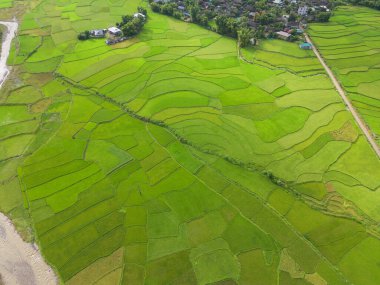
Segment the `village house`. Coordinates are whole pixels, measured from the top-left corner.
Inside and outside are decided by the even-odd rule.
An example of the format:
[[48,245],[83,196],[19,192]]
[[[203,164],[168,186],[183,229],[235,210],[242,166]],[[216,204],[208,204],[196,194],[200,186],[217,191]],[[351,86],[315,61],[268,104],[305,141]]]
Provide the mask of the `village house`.
[[251,18],[254,19],[256,14],[256,12],[251,12],[247,15]]
[[283,16],[282,14],[281,21],[282,22],[283,22],[285,26],[287,26],[289,21],[289,15],[288,14],[284,14]]
[[322,11],[326,12],[330,12],[330,9],[326,8],[328,7],[324,5],[320,5],[322,6],[319,6],[319,9]]
[[133,16],[136,18],[140,17],[144,19],[145,21],[146,16],[144,14],[140,13],[135,13]]
[[106,34],[106,30],[98,29],[100,30],[91,30],[90,33],[90,37],[97,38],[104,38]]
[[110,27],[109,29],[108,27],[108,32],[112,35],[116,36],[120,36],[122,33],[122,32],[119,28],[115,27]]
[[291,35],[291,34],[288,33],[283,31],[279,31],[277,32],[276,33],[276,34],[279,39],[286,40],[286,41],[290,39]]
[[300,24],[296,21],[289,21],[286,23],[286,27],[289,29],[297,29],[299,25]]
[[302,16],[306,16],[308,12],[308,7],[306,6],[301,6],[300,8],[299,6],[297,13]]
[[298,46],[302,49],[307,50],[311,50],[312,48],[312,44],[305,42],[303,43]]

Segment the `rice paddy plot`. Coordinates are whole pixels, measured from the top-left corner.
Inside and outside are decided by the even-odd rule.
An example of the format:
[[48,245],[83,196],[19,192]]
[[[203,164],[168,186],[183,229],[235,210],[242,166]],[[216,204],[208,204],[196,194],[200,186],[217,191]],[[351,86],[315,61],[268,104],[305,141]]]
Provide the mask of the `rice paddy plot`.
[[[278,284],[346,284],[346,280],[371,285],[372,279],[365,276],[377,276],[376,251],[380,242],[376,236],[378,213],[375,203],[380,182],[378,173],[379,165],[327,77],[313,54],[281,41],[263,41],[257,50],[243,50],[243,54],[255,58],[253,65],[238,59],[235,42],[203,28],[150,12],[143,32],[133,39],[108,47],[100,38],[78,43],[74,35],[83,30],[111,26],[121,15],[133,12],[137,6],[147,4],[136,0],[100,1],[64,1],[42,0],[22,17],[19,42],[13,46],[11,65],[20,73],[18,81],[9,81],[0,97],[0,177],[0,209],[7,212],[27,232],[33,226],[35,238],[48,262],[53,265],[63,283],[72,284]],[[368,53],[366,48],[351,49],[349,54]],[[334,27],[334,33],[340,33],[346,22]],[[345,73],[360,72],[361,66]],[[355,193],[346,189],[355,185]]]
[[380,61],[380,52],[379,54],[380,43],[379,38],[380,34],[379,30],[380,26],[378,19],[379,12],[371,9],[362,7],[342,6],[337,9],[334,14],[329,23],[323,24],[312,24],[309,29],[310,35],[329,65],[337,75],[339,79],[348,92],[347,92],[353,104],[357,109],[379,142],[378,138],[380,137],[379,118],[380,111],[378,103],[379,98],[378,93],[380,71],[378,68]]

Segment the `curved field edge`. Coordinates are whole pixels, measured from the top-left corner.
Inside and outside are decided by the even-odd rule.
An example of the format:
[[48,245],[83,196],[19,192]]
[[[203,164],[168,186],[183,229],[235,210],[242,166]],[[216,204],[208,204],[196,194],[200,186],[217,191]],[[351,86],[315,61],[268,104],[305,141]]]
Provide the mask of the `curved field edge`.
[[379,22],[370,19],[378,19],[379,12],[368,8],[360,7],[343,6],[338,8],[328,24],[311,24],[309,32],[322,55],[339,79],[353,103],[377,139],[380,133],[379,122],[379,99],[377,90],[380,78],[378,66],[380,62],[379,51],[380,44],[378,40],[379,32]]
[[[378,258],[369,250],[379,245],[370,236],[371,219],[339,192],[333,181],[340,181],[344,184],[357,183],[362,187],[359,191],[375,191],[378,185],[375,177],[365,174],[365,166],[351,166],[352,158],[371,153],[347,114],[330,96],[322,96],[323,91],[312,95],[323,98],[319,108],[309,109],[310,115],[286,102],[286,95],[302,90],[322,89],[331,92],[331,85],[321,75],[307,79],[283,71],[245,65],[230,57],[224,59],[208,51],[194,57],[193,47],[198,53],[211,44],[197,40],[204,34],[208,37],[217,37],[198,28],[152,14],[151,27],[172,32],[164,38],[174,38],[187,29],[193,41],[170,51],[148,47],[150,63],[138,69],[135,77],[126,74],[108,90],[121,89],[111,94],[106,89],[90,91],[66,77],[54,78],[47,74],[56,63],[46,67],[46,54],[36,54],[32,64],[18,65],[22,84],[36,86],[35,102],[24,102],[23,88],[6,91],[4,106],[10,121],[4,143],[13,144],[9,133],[16,133],[20,147],[6,153],[4,170],[13,178],[4,184],[4,194],[18,188],[17,179],[21,179],[27,209],[32,217],[38,240],[46,257],[58,270],[63,280],[73,284],[118,281],[129,284],[211,283],[229,279],[231,283],[252,284],[265,280],[267,284],[281,284],[300,276],[306,280],[325,280],[332,284],[343,284],[347,277],[354,283],[367,282],[365,275],[376,279],[374,263],[361,257],[357,249],[368,248],[373,259]],[[167,87],[209,96],[207,107],[189,100],[186,106],[176,104],[165,110],[160,106],[156,114],[163,118],[177,118],[173,121],[149,119],[136,112],[149,104],[154,85],[138,84],[148,79],[159,83],[159,69],[172,78],[179,78],[173,71],[193,77],[196,70],[201,70],[208,82],[206,86],[189,84],[184,80]],[[87,69],[77,78],[88,78],[115,64],[121,58],[145,58],[146,46],[142,42],[130,50],[126,47],[99,52],[105,65],[94,71],[90,63],[76,62],[76,66]],[[276,170],[283,171],[292,166],[305,164],[292,182],[262,170],[259,166],[280,160]],[[19,129],[19,123],[34,119],[40,121],[38,131],[29,136],[30,126]],[[361,274],[361,267],[351,268],[351,259],[361,259],[366,270]],[[229,72],[241,80],[220,80],[219,74]],[[141,34],[141,39],[161,35],[150,30]],[[17,110],[6,101],[18,101],[24,106]],[[232,51],[234,44],[228,40],[222,40],[225,48]],[[100,51],[105,49],[102,43],[93,41],[84,45],[99,45]],[[239,106],[235,109],[224,115],[225,106]],[[297,125],[289,127],[286,119],[297,120]],[[301,105],[313,106],[305,95]],[[268,110],[258,107],[261,103],[272,104]],[[67,5],[68,12],[73,13],[78,7]],[[210,133],[218,133],[219,139],[211,140]],[[107,60],[111,50],[116,62]],[[257,122],[267,122],[267,127],[257,126]],[[253,271],[252,260],[260,271]],[[42,5],[33,13],[41,13]],[[161,275],[163,269],[173,269]],[[49,55],[55,59],[59,52]],[[64,61],[58,69],[65,69]],[[144,86],[152,90],[141,91]],[[276,98],[281,98],[281,108]],[[18,167],[18,177],[14,176]]]

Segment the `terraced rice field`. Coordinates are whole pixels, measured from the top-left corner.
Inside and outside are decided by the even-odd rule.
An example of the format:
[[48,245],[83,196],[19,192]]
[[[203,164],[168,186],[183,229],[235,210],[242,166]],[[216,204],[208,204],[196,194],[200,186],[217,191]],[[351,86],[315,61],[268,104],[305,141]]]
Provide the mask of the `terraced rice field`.
[[377,138],[377,142],[380,143],[380,96],[378,90],[380,85],[380,14],[378,11],[361,7],[343,6],[345,7],[339,7],[328,24],[312,24],[309,30],[309,32],[318,48],[345,88],[351,100]]
[[56,270],[63,282],[69,284],[312,284],[374,284],[380,279],[379,260],[379,212],[380,163],[353,121],[318,62],[310,52],[300,50],[293,44],[277,41],[263,42],[258,51],[243,50],[244,57],[254,57],[255,65],[238,60],[235,42],[194,25],[151,13],[142,33],[137,38],[109,47],[102,40],[76,41],[76,34],[86,29],[111,26],[121,15],[133,12],[140,3],[136,1],[65,1],[43,0],[34,2],[21,21],[21,29],[9,61],[13,66],[13,78],[8,81],[0,97],[0,178],[0,210],[9,214],[26,236],[30,225],[46,259]]
[[1,0],[0,3],[0,9],[4,8],[8,8],[12,7],[13,1],[14,0]]

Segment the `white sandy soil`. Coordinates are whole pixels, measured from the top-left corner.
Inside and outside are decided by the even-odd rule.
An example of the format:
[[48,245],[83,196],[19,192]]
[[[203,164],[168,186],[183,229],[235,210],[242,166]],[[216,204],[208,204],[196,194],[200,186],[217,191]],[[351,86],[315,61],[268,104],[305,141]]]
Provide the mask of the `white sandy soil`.
[[8,31],[4,31],[1,51],[0,60],[0,88],[6,79],[9,73],[9,69],[7,66],[7,61],[9,54],[12,40],[16,34],[18,27],[18,23],[16,22],[10,22],[0,21],[0,25],[6,26],[7,30]]
[[[45,262],[36,245],[24,242],[19,235],[11,222],[7,217],[0,213],[0,284],[11,285],[54,285],[58,284],[58,280],[54,272]],[[6,64],[10,49],[12,40],[16,33],[18,26],[18,22],[6,22],[0,21],[0,25],[6,25],[7,29],[3,38],[0,61],[0,89],[9,74],[9,69]]]
[[45,262],[40,253],[37,246],[26,242],[19,236],[10,220],[7,217],[0,213],[0,274],[5,285],[56,285],[58,282],[54,272]]

